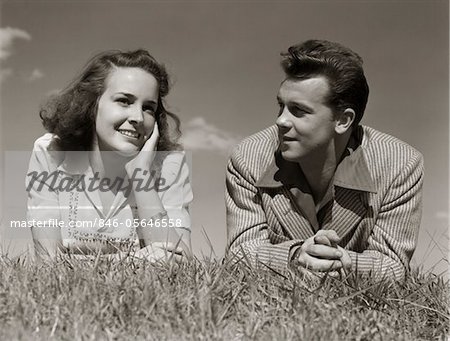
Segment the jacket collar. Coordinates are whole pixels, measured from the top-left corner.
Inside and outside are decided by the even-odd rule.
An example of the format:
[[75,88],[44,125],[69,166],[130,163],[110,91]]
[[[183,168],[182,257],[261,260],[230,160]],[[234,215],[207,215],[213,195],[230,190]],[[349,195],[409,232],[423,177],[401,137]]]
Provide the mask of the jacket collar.
[[[350,139],[341,161],[338,165],[334,175],[333,183],[336,186],[353,190],[376,193],[376,187],[371,177],[370,173],[364,153],[364,149],[362,145],[363,135],[363,128],[360,126],[355,130]],[[278,149],[274,154],[274,159],[260,178],[256,183],[256,187],[275,188],[285,186],[295,186],[304,192],[310,193],[309,186],[299,164],[295,162],[291,162],[283,159]]]

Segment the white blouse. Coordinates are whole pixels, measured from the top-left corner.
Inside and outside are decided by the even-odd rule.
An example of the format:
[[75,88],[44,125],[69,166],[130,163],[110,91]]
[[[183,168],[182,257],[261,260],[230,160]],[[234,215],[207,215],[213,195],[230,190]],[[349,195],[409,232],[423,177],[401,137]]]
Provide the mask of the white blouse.
[[65,152],[52,150],[51,143],[55,136],[48,133],[36,140],[30,161],[26,181],[28,195],[27,218],[29,225],[44,227],[60,227],[63,246],[74,253],[92,250],[110,253],[120,251],[139,244],[136,227],[149,228],[156,241],[166,241],[168,234],[179,236],[190,246],[190,234],[191,222],[189,212],[189,205],[193,199],[189,176],[189,170],[184,152],[178,151],[168,152],[163,159],[158,173],[163,183],[158,193],[168,216],[148,221],[139,219],[132,195],[127,197],[122,191],[118,191],[114,198],[111,208],[107,214],[104,213],[99,192],[99,179],[95,177],[89,159],[90,152]]

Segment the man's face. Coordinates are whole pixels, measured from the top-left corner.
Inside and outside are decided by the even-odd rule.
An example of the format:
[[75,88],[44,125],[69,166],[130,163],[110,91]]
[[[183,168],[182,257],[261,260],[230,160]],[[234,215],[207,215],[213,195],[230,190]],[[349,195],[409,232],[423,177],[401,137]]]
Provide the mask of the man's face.
[[312,162],[323,159],[329,153],[334,152],[333,145],[335,134],[336,121],[332,110],[326,103],[326,99],[329,92],[329,88],[328,81],[322,75],[317,77],[301,80],[290,78],[286,79],[281,85],[277,96],[280,107],[279,115],[276,121],[278,127],[281,153],[285,160],[297,162]]

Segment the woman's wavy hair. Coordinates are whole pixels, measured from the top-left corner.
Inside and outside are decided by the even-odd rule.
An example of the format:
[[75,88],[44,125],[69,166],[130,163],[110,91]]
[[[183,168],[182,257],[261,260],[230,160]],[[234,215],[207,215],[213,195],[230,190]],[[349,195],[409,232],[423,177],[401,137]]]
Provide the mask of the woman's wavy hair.
[[[166,109],[163,100],[169,91],[169,78],[164,65],[156,61],[146,50],[140,49],[134,51],[124,52],[117,50],[106,51],[96,55],[89,61],[79,76],[66,88],[52,97],[41,107],[40,114],[44,128],[58,137],[55,141],[59,150],[91,150],[94,136],[96,113],[99,99],[105,90],[106,80],[111,70],[115,67],[134,67],[147,71],[155,77],[159,85],[158,107],[155,115],[160,134],[157,150],[164,151],[177,150],[182,149],[178,141],[181,134],[180,129],[180,121],[178,117]],[[169,117],[176,125],[171,129],[169,123]]]

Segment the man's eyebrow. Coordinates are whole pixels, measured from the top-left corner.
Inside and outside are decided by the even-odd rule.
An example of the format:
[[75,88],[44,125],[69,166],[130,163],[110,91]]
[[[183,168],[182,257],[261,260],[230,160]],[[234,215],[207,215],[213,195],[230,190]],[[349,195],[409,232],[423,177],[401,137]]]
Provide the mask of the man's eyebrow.
[[277,101],[279,104],[283,103],[288,106],[294,106],[306,112],[313,113],[314,113],[314,109],[307,105],[293,101],[289,101],[286,103],[284,103],[279,95],[277,97]]
[[285,104],[289,107],[294,107],[301,110],[306,112],[309,113],[314,113],[315,111],[313,108],[305,104],[296,102],[294,101],[292,101]]

